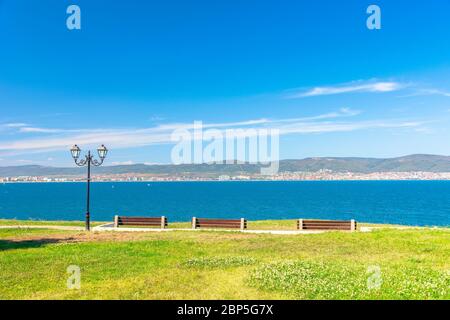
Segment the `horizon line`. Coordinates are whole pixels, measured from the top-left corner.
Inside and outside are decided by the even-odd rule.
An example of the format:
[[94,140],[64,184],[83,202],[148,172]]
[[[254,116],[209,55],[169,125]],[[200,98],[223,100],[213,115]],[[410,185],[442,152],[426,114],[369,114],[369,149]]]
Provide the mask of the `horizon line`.
[[[386,157],[373,157],[351,156],[313,156],[301,158],[289,158],[281,159],[277,162],[288,161],[299,161],[311,159],[315,160],[318,159],[368,159],[379,160],[398,159],[416,156],[440,157],[449,158],[450,162],[450,155],[435,154],[417,153],[400,156]],[[109,167],[132,166],[138,165],[149,166],[172,166],[195,165],[264,165],[258,162],[252,163],[245,161],[243,162],[237,159],[232,160],[224,160],[219,162],[209,163],[187,163],[183,164],[163,163],[148,163],[144,162],[128,163],[118,163],[106,164],[102,167]],[[33,166],[37,167],[60,168],[72,168],[72,166],[55,166],[36,164],[31,163],[29,164],[9,165],[5,166],[0,166],[0,168],[23,167],[29,167]]]

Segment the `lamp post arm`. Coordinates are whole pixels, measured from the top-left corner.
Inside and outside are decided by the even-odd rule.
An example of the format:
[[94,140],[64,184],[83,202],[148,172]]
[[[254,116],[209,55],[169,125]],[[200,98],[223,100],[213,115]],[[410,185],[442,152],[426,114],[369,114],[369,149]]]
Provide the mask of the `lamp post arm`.
[[77,160],[79,159],[74,159],[76,165],[80,167],[86,166],[89,161],[89,158],[86,154],[85,159]]
[[97,160],[92,157],[91,158],[91,163],[92,165],[97,167],[102,165],[104,161],[104,158],[99,160]]

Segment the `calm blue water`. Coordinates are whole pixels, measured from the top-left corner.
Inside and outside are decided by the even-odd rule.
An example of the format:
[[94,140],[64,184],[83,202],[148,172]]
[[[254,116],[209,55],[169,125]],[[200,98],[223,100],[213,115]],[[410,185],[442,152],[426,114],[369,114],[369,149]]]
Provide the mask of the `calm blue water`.
[[[115,214],[125,215],[154,216],[165,215],[172,221],[188,221],[193,216],[201,217],[236,218],[244,217],[250,220],[269,219],[313,218],[326,219],[354,219],[364,222],[446,226],[450,226],[450,181],[325,181],[309,182],[181,182],[137,183],[94,183],[92,187],[91,200],[92,220],[111,221]],[[0,184],[0,218],[60,220],[84,220],[85,184],[79,183],[39,183],[37,184]]]

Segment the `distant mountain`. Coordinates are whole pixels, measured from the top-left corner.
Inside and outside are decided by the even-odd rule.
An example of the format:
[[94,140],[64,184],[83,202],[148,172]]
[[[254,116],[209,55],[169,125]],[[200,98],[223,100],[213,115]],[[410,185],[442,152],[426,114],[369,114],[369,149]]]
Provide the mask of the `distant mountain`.
[[446,156],[417,154],[402,157],[382,159],[374,158],[336,158],[332,157],[314,158],[308,158],[300,160],[285,160],[280,163],[280,171],[285,171],[289,172],[296,171],[303,171],[312,172],[324,169],[339,172],[371,173],[374,172],[411,172],[415,171],[438,172],[450,172],[450,157]]
[[[330,170],[336,172],[349,172],[362,173],[385,172],[412,172],[416,171],[437,172],[450,172],[450,157],[448,156],[418,154],[401,157],[384,159],[372,158],[347,158],[331,157],[309,158],[298,160],[284,160],[280,161],[280,172],[315,172],[321,170]],[[136,164],[132,165],[103,166],[94,169],[94,174],[125,174],[129,173],[144,174],[179,175],[224,175],[257,174],[260,172],[261,165],[251,164],[200,164],[178,165],[155,165]],[[33,165],[19,166],[0,167],[0,177],[35,176],[51,176],[84,175],[86,169],[77,167],[69,168],[48,167]]]

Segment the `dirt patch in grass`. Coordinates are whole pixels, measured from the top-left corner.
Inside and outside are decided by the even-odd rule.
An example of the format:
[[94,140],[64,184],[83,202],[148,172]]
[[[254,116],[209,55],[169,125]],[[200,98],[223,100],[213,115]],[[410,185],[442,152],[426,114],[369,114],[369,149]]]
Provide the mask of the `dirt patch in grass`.
[[94,242],[109,241],[127,241],[134,240],[145,239],[145,235],[141,233],[127,233],[123,232],[119,233],[111,232],[105,233],[75,232],[64,232],[66,233],[46,234],[32,234],[20,235],[11,237],[7,237],[6,240],[13,242],[36,241],[48,242],[52,241],[62,243]]
[[190,231],[151,232],[91,232],[62,230],[32,229],[19,229],[6,232],[0,236],[0,241],[11,243],[33,242],[39,242],[47,244],[56,243],[61,243],[106,242],[121,242],[144,241],[185,241],[202,244],[209,243],[230,243],[230,241],[244,242],[250,239],[255,239],[261,237],[261,235],[251,234],[245,234],[236,232]]

